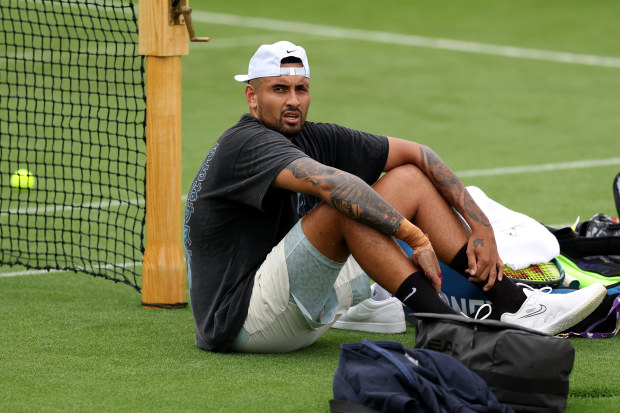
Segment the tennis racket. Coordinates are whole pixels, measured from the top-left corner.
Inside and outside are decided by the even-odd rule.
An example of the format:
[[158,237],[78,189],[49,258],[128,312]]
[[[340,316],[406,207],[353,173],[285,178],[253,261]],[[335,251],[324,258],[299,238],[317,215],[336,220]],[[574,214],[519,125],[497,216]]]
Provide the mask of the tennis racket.
[[534,264],[524,269],[514,270],[507,266],[506,265],[503,273],[514,281],[536,287],[545,287],[543,286],[555,287],[560,286],[564,280],[565,274],[559,262],[555,258],[552,261],[540,264]]

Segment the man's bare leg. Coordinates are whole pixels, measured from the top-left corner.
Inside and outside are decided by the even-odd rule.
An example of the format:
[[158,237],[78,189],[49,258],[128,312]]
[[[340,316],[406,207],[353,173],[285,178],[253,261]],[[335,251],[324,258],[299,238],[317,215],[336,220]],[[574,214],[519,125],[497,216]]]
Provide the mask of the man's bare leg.
[[[302,222],[302,227],[309,241],[326,256],[334,261],[343,262],[351,253],[367,274],[391,293],[396,295],[403,282],[416,273],[423,277],[419,269],[404,253],[394,238],[348,218],[327,204],[320,204]],[[427,234],[439,259],[466,277],[467,262],[466,247],[469,236],[469,229],[458,214],[454,211],[421,171],[413,165],[397,167],[382,177],[373,187],[382,197]],[[495,305],[492,317],[497,319],[504,312],[515,312],[526,299],[521,289],[507,278],[502,281],[496,281],[494,288],[484,292]],[[434,309],[439,309],[437,302],[425,302]],[[482,291],[485,283],[473,283]],[[418,277],[417,282],[423,281]]]
[[[398,244],[395,239],[345,216],[327,204],[319,204],[302,222],[302,227],[309,241],[326,256],[335,261],[344,262],[351,253],[363,269],[377,282],[393,294],[406,277],[419,270]],[[418,169],[413,166],[402,166],[387,173],[373,187],[380,195],[406,217],[411,220],[427,234],[439,259],[448,263],[468,240],[468,230],[458,216]]]

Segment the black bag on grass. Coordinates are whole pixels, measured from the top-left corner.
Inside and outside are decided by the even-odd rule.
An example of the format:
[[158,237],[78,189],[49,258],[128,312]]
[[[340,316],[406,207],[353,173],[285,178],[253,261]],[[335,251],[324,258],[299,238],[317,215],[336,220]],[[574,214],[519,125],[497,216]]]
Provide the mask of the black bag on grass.
[[575,225],[575,229],[568,227],[558,229],[547,227],[552,234],[557,238],[560,249],[560,253],[571,261],[582,270],[592,272],[612,278],[620,276],[620,225],[618,221],[620,217],[620,173],[614,178],[613,189],[614,199],[618,215],[618,219],[602,213],[594,215],[590,220]]
[[566,407],[569,388],[569,376],[573,367],[575,352],[571,343],[565,339],[548,335],[529,329],[492,320],[478,320],[456,315],[418,313],[408,315],[408,320],[416,326],[415,347],[429,349],[450,354],[462,362],[486,381],[490,389],[500,402],[508,404],[517,412],[563,412]]
[[469,412],[508,413],[514,411],[508,406],[500,403],[483,380],[455,358],[439,352],[423,349],[407,349],[400,343],[388,341],[371,341],[366,339],[362,343],[342,344],[338,368],[334,374],[333,387],[334,399],[330,401],[331,413],[360,413],[365,412],[404,413]]

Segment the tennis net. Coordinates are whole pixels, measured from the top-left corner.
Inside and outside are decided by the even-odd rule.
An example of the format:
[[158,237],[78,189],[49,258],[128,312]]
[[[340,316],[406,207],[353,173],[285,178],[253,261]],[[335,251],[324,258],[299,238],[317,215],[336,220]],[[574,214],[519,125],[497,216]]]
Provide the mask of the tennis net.
[[[141,263],[144,251],[146,146],[145,139],[145,82],[144,59],[138,52],[138,29],[136,9],[132,1],[79,0],[0,0],[0,211],[0,264],[21,265],[28,268],[74,270],[125,283],[140,291]],[[36,180],[32,189],[11,186],[11,176],[18,169],[28,169]]]

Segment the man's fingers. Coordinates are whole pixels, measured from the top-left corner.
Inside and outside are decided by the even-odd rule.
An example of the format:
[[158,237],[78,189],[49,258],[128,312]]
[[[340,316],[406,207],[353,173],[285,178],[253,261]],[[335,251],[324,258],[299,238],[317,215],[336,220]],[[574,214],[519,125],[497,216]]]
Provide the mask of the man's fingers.
[[484,291],[489,291],[493,286],[497,277],[497,269],[495,265],[493,265],[489,272],[487,282],[485,286],[483,288]]
[[498,270],[497,280],[498,280],[501,282],[503,280],[504,270],[504,265],[501,259],[499,259],[497,264],[496,265],[496,266]]
[[432,284],[435,289],[438,295],[441,291],[441,280],[438,278],[440,277],[434,277],[432,281]]
[[437,271],[435,267],[432,263],[428,262],[422,268],[425,275],[429,280],[438,294],[440,292],[441,288],[440,272]]
[[473,277],[475,277],[477,273],[477,262],[476,255],[473,249],[474,248],[468,248],[466,253],[468,258],[468,269],[465,271],[468,273]]
[[441,282],[439,278],[441,272],[438,260],[433,249],[430,244],[414,251],[413,258],[415,263],[423,272],[437,292],[438,294],[441,289]]

